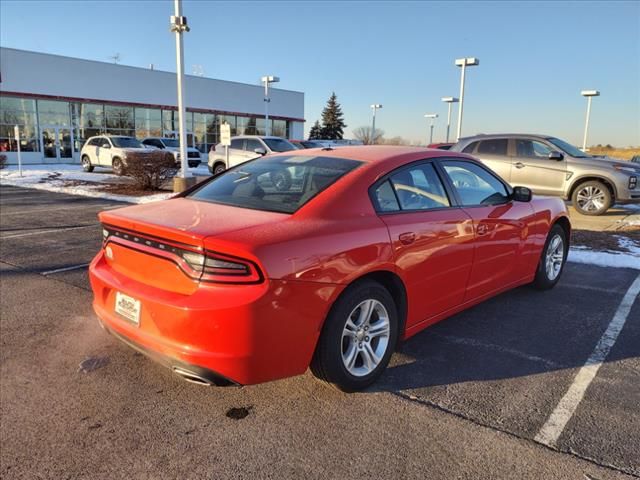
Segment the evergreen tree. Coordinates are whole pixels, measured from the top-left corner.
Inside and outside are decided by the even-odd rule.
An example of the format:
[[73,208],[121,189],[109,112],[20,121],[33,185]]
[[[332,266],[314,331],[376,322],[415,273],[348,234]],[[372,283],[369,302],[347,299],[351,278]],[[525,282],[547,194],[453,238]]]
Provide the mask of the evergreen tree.
[[309,134],[309,140],[320,139],[322,138],[322,135],[323,131],[319,121],[317,119],[315,123],[312,127]]
[[340,104],[337,101],[337,97],[334,91],[328,100],[327,104],[322,113],[322,130],[323,138],[332,140],[343,139],[344,129],[347,126],[344,122],[343,115]]

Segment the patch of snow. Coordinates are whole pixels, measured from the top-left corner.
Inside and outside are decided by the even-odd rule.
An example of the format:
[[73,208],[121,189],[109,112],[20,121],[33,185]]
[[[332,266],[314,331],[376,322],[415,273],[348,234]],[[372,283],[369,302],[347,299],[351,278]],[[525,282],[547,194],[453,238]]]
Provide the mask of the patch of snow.
[[571,247],[568,256],[568,261],[576,263],[590,264],[604,267],[629,268],[640,270],[640,254],[630,253],[599,251],[595,251],[585,247]]
[[139,196],[124,195],[105,192],[98,190],[99,185],[79,185],[73,186],[65,185],[65,181],[70,180],[103,183],[121,183],[124,179],[111,173],[105,173],[98,169],[92,173],[84,172],[80,165],[58,164],[50,165],[23,165],[21,177],[16,166],[0,170],[0,184],[84,196],[139,204],[168,199],[174,194],[170,192]]
[[634,255],[640,256],[640,244],[628,237],[622,236],[618,236],[618,243],[619,247],[625,250]]

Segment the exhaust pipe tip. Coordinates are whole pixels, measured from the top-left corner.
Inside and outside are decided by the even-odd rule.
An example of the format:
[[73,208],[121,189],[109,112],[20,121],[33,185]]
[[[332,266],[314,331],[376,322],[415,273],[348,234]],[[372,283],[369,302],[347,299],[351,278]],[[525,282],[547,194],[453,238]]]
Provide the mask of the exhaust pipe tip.
[[188,382],[200,385],[207,386],[212,386],[213,382],[193,372],[177,366],[171,367],[174,372]]

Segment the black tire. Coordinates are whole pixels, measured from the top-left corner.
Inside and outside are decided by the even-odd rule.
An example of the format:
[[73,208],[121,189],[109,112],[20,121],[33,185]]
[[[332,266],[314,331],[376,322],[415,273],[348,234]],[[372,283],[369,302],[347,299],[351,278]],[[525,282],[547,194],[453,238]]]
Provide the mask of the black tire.
[[86,155],[85,154],[82,158],[81,162],[83,170],[83,171],[88,173],[93,172],[94,168],[94,167],[91,163],[90,158]]
[[213,167],[209,166],[210,173],[213,175],[218,175],[225,171],[227,169],[226,168],[225,164],[221,162],[218,162],[213,165]]
[[[579,184],[574,190],[571,198],[574,208],[580,213],[584,215],[595,216],[605,213],[612,205],[613,201],[613,197],[610,190],[602,181],[593,180]],[[593,203],[595,199],[598,203]],[[589,201],[590,197],[593,200]]]
[[125,171],[124,165],[121,159],[117,157],[112,159],[112,169],[114,174],[120,176],[124,175],[124,169]]
[[278,191],[286,191],[290,189],[292,182],[292,178],[290,173],[287,169],[283,169],[278,171],[270,173],[270,178],[273,185]]
[[[396,305],[390,293],[382,286],[375,281],[365,280],[350,287],[341,295],[333,306],[326,320],[311,363],[311,369],[314,375],[320,379],[345,392],[352,392],[364,389],[376,381],[387,367],[397,341],[399,323]],[[378,355],[381,359],[369,374],[363,375],[354,375],[347,368],[343,359],[343,351],[347,346],[344,341],[351,342],[355,350],[357,342],[363,342],[364,338],[357,339],[345,338],[343,334],[347,321],[353,317],[362,303],[370,300],[374,300],[383,306],[386,311],[389,324],[387,336],[372,337],[370,342],[367,336],[366,343],[381,350]],[[358,359],[363,363],[360,368],[364,368],[364,358],[359,350],[355,355],[354,367],[358,366]],[[379,315],[375,312],[371,317],[381,323]],[[375,327],[378,323],[373,323],[372,332]],[[386,346],[379,344],[386,340]],[[387,349],[382,353],[383,348]]]
[[[547,290],[553,288],[559,280],[563,272],[567,257],[569,248],[569,244],[565,230],[559,224],[554,224],[550,231],[541,254],[535,278],[532,285],[539,290]],[[563,249],[561,262],[559,265],[559,270],[555,276],[548,271],[547,264],[548,257],[553,253],[550,250],[550,246],[557,236],[562,242]]]

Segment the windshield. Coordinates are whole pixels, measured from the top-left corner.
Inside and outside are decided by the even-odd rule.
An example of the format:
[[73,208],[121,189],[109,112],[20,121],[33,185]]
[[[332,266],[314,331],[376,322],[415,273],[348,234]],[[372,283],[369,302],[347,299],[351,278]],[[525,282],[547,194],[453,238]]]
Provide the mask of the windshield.
[[132,137],[110,137],[112,142],[115,147],[124,148],[144,148],[141,142],[136,139]]
[[162,141],[165,146],[166,147],[175,148],[179,148],[179,142],[177,139],[169,138],[163,138]]
[[267,145],[273,152],[284,152],[294,150],[296,150],[296,147],[288,141],[283,139],[275,138],[264,138],[263,140]]
[[193,199],[246,208],[292,214],[322,191],[334,183],[341,177],[357,167],[361,162],[339,158],[304,156],[278,156],[276,157],[264,157],[245,163],[218,176],[189,195]]
[[588,158],[591,157],[574,146],[562,140],[555,138],[551,137],[546,139],[547,140],[570,156],[576,158]]

